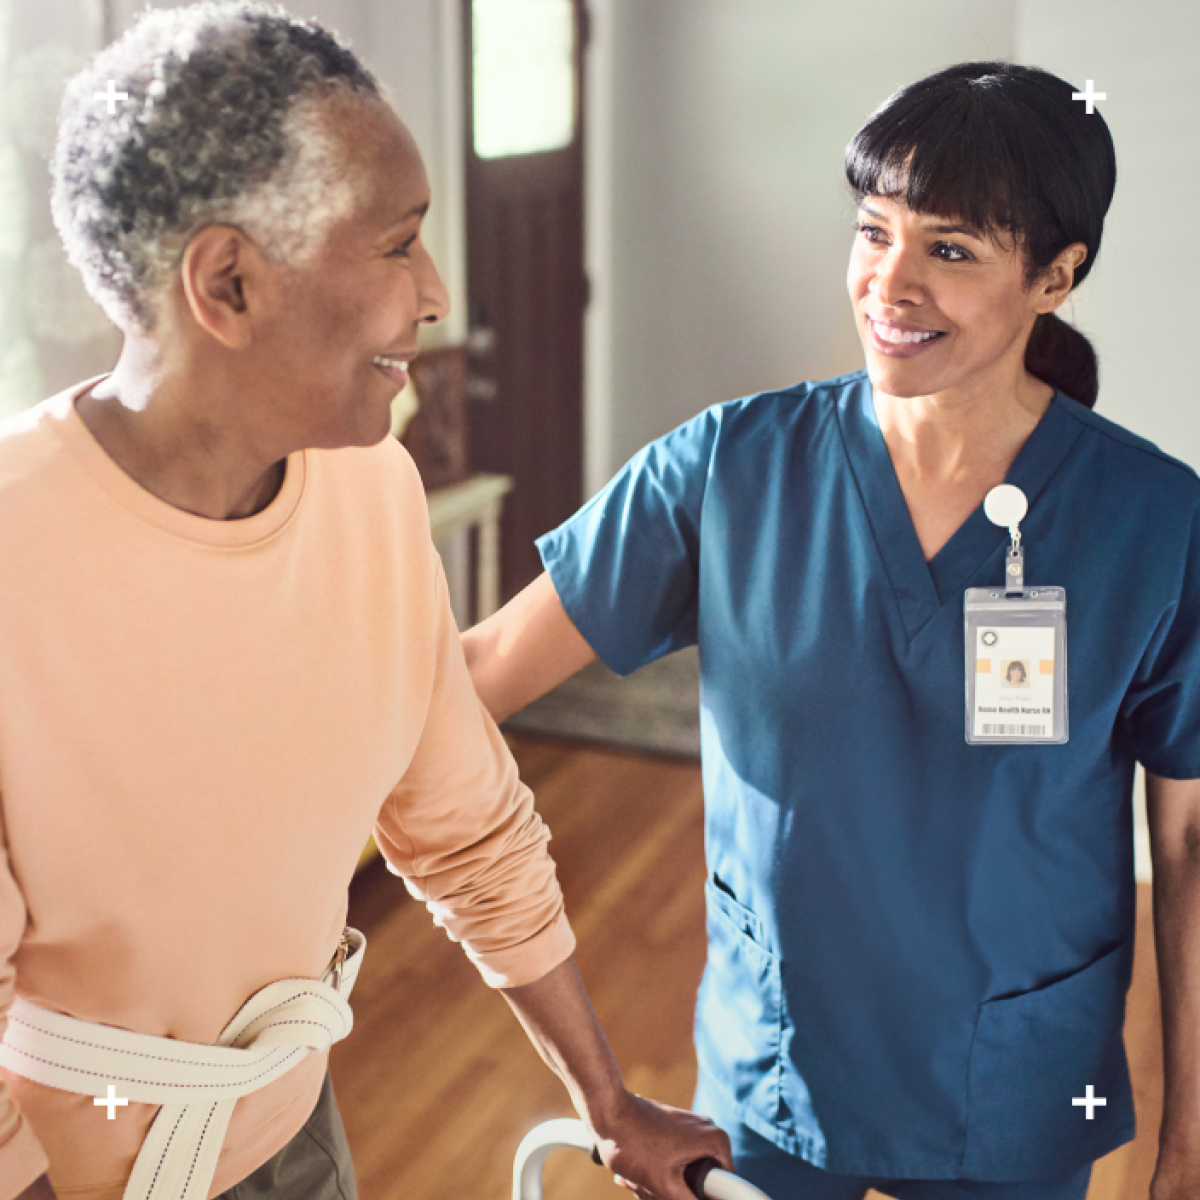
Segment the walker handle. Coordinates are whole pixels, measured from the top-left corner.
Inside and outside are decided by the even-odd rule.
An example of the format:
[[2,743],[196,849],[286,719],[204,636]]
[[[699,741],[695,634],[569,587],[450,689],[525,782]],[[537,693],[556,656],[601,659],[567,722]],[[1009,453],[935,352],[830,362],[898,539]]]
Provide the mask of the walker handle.
[[[691,1162],[684,1170],[684,1181],[697,1200],[768,1200],[763,1194],[746,1181],[724,1171],[719,1161],[711,1156]],[[597,1147],[593,1146],[591,1152],[592,1161],[598,1166],[604,1166]],[[716,1171],[712,1189],[708,1187],[709,1177]]]
[[700,1200],[706,1200],[705,1184],[711,1172],[721,1168],[720,1162],[711,1156],[691,1162],[685,1169],[684,1174],[685,1182],[694,1195]]
[[[721,1164],[714,1158],[697,1158],[695,1163],[689,1163],[683,1170],[683,1180],[691,1190],[691,1194],[696,1196],[696,1200],[707,1200],[704,1192],[704,1182],[713,1171],[721,1170]],[[604,1160],[600,1156],[600,1150],[599,1146],[592,1146],[592,1162],[599,1166],[604,1166]]]
[[[563,1118],[545,1122],[529,1132],[518,1148],[514,1164],[512,1200],[542,1200],[542,1164],[549,1153],[559,1148],[569,1148],[589,1153],[595,1163],[603,1165],[587,1127],[580,1120]],[[691,1164],[685,1169],[685,1182],[700,1200],[769,1200],[764,1193],[748,1181],[723,1170],[715,1159],[705,1158]]]

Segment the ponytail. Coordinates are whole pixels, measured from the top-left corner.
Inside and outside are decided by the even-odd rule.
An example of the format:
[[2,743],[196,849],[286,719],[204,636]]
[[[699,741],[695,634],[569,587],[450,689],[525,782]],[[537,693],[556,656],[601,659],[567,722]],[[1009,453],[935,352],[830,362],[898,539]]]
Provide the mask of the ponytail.
[[1098,394],[1098,360],[1089,339],[1054,313],[1042,313],[1036,320],[1025,350],[1025,367],[1027,371],[1088,408],[1094,408]]

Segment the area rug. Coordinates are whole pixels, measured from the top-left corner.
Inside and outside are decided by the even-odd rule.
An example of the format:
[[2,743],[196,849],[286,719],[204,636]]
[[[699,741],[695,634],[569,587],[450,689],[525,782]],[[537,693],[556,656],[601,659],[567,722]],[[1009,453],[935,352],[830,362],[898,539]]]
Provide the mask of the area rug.
[[598,660],[504,723],[504,729],[691,759],[700,757],[699,705],[699,659],[695,647],[666,656],[622,679]]

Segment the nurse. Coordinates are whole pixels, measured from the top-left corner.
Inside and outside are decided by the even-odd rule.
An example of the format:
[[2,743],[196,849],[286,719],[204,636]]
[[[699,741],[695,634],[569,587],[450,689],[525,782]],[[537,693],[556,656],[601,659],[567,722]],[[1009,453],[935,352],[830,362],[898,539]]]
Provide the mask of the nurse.
[[[1136,762],[1147,767],[1166,1048],[1166,1104],[1154,1200],[1200,1196],[1200,882],[1200,558],[1200,481],[1192,470],[1096,413],[1097,363],[1089,343],[1054,314],[1094,265],[1115,183],[1115,153],[1103,118],[1072,99],[1073,86],[1042,71],[998,62],[950,67],[891,96],[851,141],[844,168],[859,211],[847,282],[867,369],[714,406],[642,450],[574,517],[538,542],[547,572],[498,614],[463,637],[478,693],[499,719],[599,656],[621,675],[685,645],[700,645],[709,955],[697,1005],[698,1107],[731,1132],[738,1169],[780,1200],[860,1200],[870,1186],[900,1200],[1083,1200],[1093,1160],[1132,1138],[1135,1124],[1121,1030],[1135,933],[1131,795]],[[986,518],[983,499],[1005,481],[1029,503],[1021,528],[1026,583],[1066,589],[1069,737],[970,744],[964,734],[966,672],[984,669],[964,653],[964,591],[1003,587],[1010,534]]]

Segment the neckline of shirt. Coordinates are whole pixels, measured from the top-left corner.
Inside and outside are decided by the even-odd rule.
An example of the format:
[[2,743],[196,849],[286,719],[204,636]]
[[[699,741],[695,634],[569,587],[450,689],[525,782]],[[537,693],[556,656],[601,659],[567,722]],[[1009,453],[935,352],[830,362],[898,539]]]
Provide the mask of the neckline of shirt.
[[284,478],[278,493],[266,507],[249,517],[225,520],[204,517],[173,506],[142,487],[111,458],[88,429],[75,407],[78,398],[106,377],[108,372],[69,388],[45,403],[51,429],[92,479],[115,501],[142,521],[184,540],[213,547],[246,548],[274,537],[288,524],[298,508],[305,489],[309,463],[306,450],[295,451],[287,457]]
[[[869,374],[864,370],[851,379],[838,408],[842,438],[875,542],[910,638],[916,636],[934,614],[953,601],[1007,544],[1008,533],[990,524],[979,505],[931,559],[926,561],[875,414]],[[1019,451],[1005,479],[1025,490],[1031,505],[1030,524],[1041,519],[1032,509],[1084,427],[1069,420],[1064,396],[1056,389],[1051,403]],[[1046,564],[1036,573],[1045,575]]]

